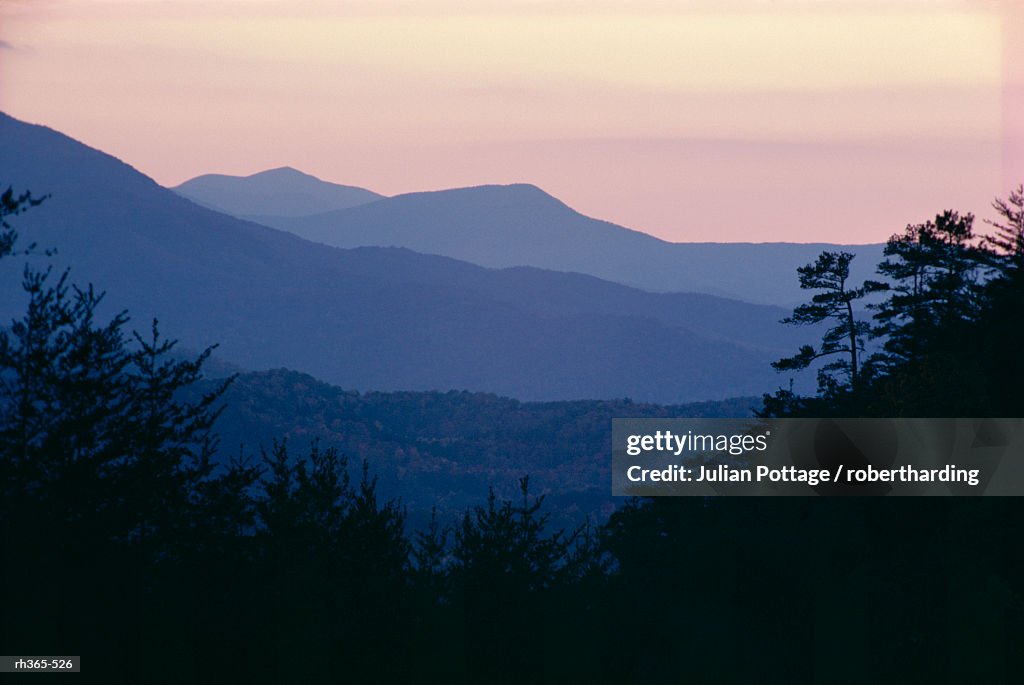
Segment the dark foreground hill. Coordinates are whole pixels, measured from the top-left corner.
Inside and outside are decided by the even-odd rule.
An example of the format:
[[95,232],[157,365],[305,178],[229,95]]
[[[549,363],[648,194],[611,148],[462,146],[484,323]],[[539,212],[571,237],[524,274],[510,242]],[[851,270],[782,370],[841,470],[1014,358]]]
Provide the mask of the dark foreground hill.
[[[498,271],[399,249],[335,249],[205,209],[165,189],[121,161],[49,129],[0,115],[0,159],[4,160],[2,184],[52,195],[43,205],[15,219],[26,239],[59,250],[55,267],[71,266],[73,281],[108,291],[108,312],[129,308],[138,328],[147,328],[149,317],[158,316],[165,331],[193,349],[219,342],[222,359],[251,369],[291,367],[349,388],[385,390],[470,389],[529,399],[630,398],[667,403],[759,394],[785,383],[767,365],[784,350],[792,350],[802,333],[788,331],[777,323],[786,311],[695,295],[654,295],[584,276],[525,269]],[[6,320],[21,314],[26,299],[17,291],[21,265],[9,258],[0,264],[0,315]]]
[[477,187],[400,195],[356,207],[309,216],[260,216],[253,219],[314,241],[338,247],[400,246],[424,253],[447,256],[488,267],[532,266],[547,269],[582,273],[653,291],[706,293],[752,302],[789,306],[803,299],[794,270],[813,260],[824,249],[851,251],[860,257],[854,262],[854,278],[868,278],[881,254],[881,245],[843,245],[776,243],[672,243],[604,221],[582,215],[531,184]]

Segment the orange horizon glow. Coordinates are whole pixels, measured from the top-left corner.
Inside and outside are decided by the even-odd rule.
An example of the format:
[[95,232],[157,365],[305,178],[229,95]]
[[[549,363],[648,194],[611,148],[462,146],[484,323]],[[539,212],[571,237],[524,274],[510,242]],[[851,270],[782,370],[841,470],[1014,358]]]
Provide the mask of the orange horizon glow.
[[1009,27],[1024,25],[1024,14],[1017,4],[962,0],[792,0],[768,4],[757,0],[593,2],[506,0],[396,2],[77,0],[26,3],[0,1],[0,109],[19,118],[48,125],[116,156],[170,187],[202,173],[246,174],[286,164],[334,182],[363,186],[385,194],[489,183],[533,182],[584,213],[673,240],[875,242],[948,206],[984,214],[990,200],[1024,178],[1024,71]]

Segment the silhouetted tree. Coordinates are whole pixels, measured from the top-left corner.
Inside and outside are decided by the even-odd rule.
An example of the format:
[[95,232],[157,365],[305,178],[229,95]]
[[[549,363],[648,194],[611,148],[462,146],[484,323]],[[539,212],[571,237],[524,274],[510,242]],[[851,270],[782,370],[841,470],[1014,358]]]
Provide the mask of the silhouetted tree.
[[878,273],[890,283],[892,294],[884,303],[876,306],[874,337],[885,337],[885,353],[878,358],[888,365],[919,360],[931,338],[941,337],[951,327],[971,317],[976,311],[976,285],[984,254],[973,245],[973,216],[968,214],[961,217],[957,212],[947,211],[924,224],[908,225],[903,234],[894,236],[887,242],[884,252],[886,258],[878,267]]
[[[471,681],[490,680],[511,681],[542,670],[543,636],[539,629],[543,605],[550,589],[563,585],[571,572],[567,563],[577,532],[544,532],[550,514],[541,513],[544,497],[530,497],[528,477],[519,481],[521,499],[518,505],[509,500],[499,502],[492,488],[485,505],[468,510],[454,530],[451,577],[455,601],[462,606],[465,618],[466,646]],[[512,651],[507,648],[510,643],[517,646]]]
[[[202,516],[216,506],[208,499],[218,491],[210,458],[216,445],[211,429],[226,380],[193,401],[183,401],[178,392],[199,380],[209,349],[192,362],[170,359],[174,343],[160,338],[154,321],[150,339],[126,336],[127,316],[123,311],[102,322],[96,313],[104,297],[91,289],[69,285],[67,271],[53,282],[51,272],[26,265],[22,286],[29,299],[25,315],[0,332],[0,540],[17,565],[4,564],[0,602],[5,608],[0,638],[13,649],[30,651],[42,643],[68,653],[94,653],[97,664],[131,680],[143,679],[143,653],[154,636],[150,617],[161,567],[176,564],[193,544],[189,537],[204,524]],[[3,254],[22,254],[7,218],[39,203],[27,193],[16,197],[8,190],[1,199],[4,222]]]
[[284,443],[276,443],[264,459],[267,470],[257,502],[260,544],[266,569],[266,593],[273,598],[274,638],[267,647],[279,676],[318,680],[340,671],[365,677],[398,678],[407,664],[395,657],[407,649],[407,572],[409,546],[404,534],[404,511],[393,501],[378,503],[375,482],[364,465],[361,480],[353,486],[347,470],[347,461],[334,449],[322,449],[314,442],[307,457],[293,458]]
[[996,233],[986,237],[985,242],[995,254],[1001,257],[996,263],[1004,275],[1019,274],[1024,268],[1024,184],[1014,189],[1005,200],[998,197],[992,204],[1000,219],[985,221],[996,229]]
[[[802,289],[817,291],[809,302],[795,308],[792,315],[781,321],[786,324],[802,326],[831,322],[817,347],[809,344],[802,346],[796,355],[778,360],[771,365],[778,371],[803,370],[822,358],[834,358],[818,371],[819,393],[824,397],[835,398],[846,392],[856,391],[865,372],[863,365],[865,341],[870,329],[868,322],[857,318],[853,304],[871,292],[884,289],[882,284],[870,281],[855,287],[849,283],[850,265],[855,256],[850,253],[825,251],[812,263],[798,269],[799,282]],[[792,392],[781,391],[774,397],[778,409],[793,399]]]
[[982,380],[991,404],[989,415],[1020,416],[1024,410],[1024,395],[1019,391],[1024,383],[1024,357],[1020,352],[1024,344],[1024,185],[1014,190],[1006,200],[997,199],[993,205],[1000,219],[990,222],[997,232],[985,240],[992,259],[991,264],[997,276],[984,283],[984,297],[976,328],[980,332],[977,356],[983,368]]
[[[49,196],[39,197],[33,197],[31,193],[27,191],[16,195],[10,186],[0,194],[0,258],[17,254],[16,245],[19,237],[17,232],[8,221],[8,217],[12,217],[40,204]],[[36,247],[34,243],[21,250],[22,253],[29,253]]]
[[875,307],[873,336],[884,340],[882,351],[873,356],[875,367],[883,372],[866,399],[873,414],[893,416],[984,415],[988,400],[977,350],[982,346],[985,332],[976,325],[985,305],[985,283],[997,275],[993,267],[993,254],[980,245],[973,231],[974,216],[946,210],[930,222],[908,226],[903,234],[891,238],[885,248],[886,259],[877,269],[891,284],[891,296]]
[[436,506],[431,511],[431,515],[427,527],[414,533],[410,551],[412,568],[417,586],[426,592],[427,597],[432,601],[443,601],[448,598],[448,590],[446,581],[449,528],[441,525]]

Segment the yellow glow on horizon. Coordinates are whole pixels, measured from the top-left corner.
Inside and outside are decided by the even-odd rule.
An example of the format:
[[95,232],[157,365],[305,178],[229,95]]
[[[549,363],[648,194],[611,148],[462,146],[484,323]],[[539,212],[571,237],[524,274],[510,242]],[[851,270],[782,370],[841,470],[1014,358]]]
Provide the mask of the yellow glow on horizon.
[[973,86],[998,84],[1001,72],[1001,22],[996,13],[947,9],[830,10],[796,5],[783,9],[715,12],[690,10],[671,15],[635,13],[528,13],[524,9],[514,14],[334,14],[316,17],[247,15],[216,11],[198,21],[183,10],[174,11],[159,5],[161,11],[112,22],[102,15],[51,23],[47,40],[67,48],[117,44],[123,48],[143,46],[154,51],[186,51],[220,59],[247,59],[254,65],[289,64],[314,68],[357,66],[381,72],[451,79],[525,79],[556,84],[595,83],[657,89],[823,89],[901,86]]
[[[956,89],[975,93],[998,88],[1001,75],[1001,24],[996,13],[957,9],[878,8],[870,3],[860,10],[787,4],[782,9],[734,3],[725,12],[692,7],[674,12],[622,8],[614,12],[541,11],[536,3],[497,3],[506,11],[489,13],[452,11],[397,13],[387,6],[379,13],[365,7],[299,16],[301,10],[265,1],[248,15],[229,3],[171,5],[129,2],[131,11],[113,21],[110,10],[53,16],[25,33],[41,44],[35,54],[21,57],[26,75],[36,68],[60,79],[67,94],[79,93],[87,110],[89,94],[103,95],[106,107],[120,95],[128,112],[151,97],[165,98],[186,120],[208,110],[236,118],[255,104],[320,125],[330,117],[364,136],[388,128],[386,137],[479,140],[580,136],[679,135],[749,137],[904,135],[915,131],[935,136],[992,134],[999,126],[993,117],[977,116],[979,103],[952,103],[926,113],[904,98],[902,107],[885,107],[891,93]],[[821,110],[804,117],[771,94],[818,94]],[[764,102],[755,109],[735,101],[737,93]],[[203,98],[190,106],[187,97]]]

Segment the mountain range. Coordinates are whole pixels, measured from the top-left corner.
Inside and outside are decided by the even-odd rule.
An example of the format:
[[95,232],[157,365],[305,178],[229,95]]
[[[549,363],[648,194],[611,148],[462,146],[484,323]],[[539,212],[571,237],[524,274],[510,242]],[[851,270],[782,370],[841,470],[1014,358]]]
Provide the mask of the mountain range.
[[[703,295],[650,293],[584,275],[528,268],[492,269],[399,248],[337,249],[202,207],[164,188],[125,163],[52,130],[0,115],[0,158],[4,159],[2,185],[49,195],[47,202],[14,219],[25,240],[59,250],[55,258],[34,257],[59,269],[71,267],[71,281],[107,290],[106,313],[128,308],[138,329],[147,329],[150,317],[159,317],[163,331],[193,348],[218,342],[223,360],[251,369],[289,367],[349,389],[400,390],[468,389],[527,399],[622,398],[667,403],[755,395],[786,383],[767,364],[814,333],[791,330],[777,323],[786,310]],[[19,289],[22,264],[13,258],[0,261],[0,315],[10,320],[24,312],[25,300]]]
[[[204,194],[204,202],[223,211],[293,233],[309,240],[341,248],[374,246],[407,248],[422,253],[446,256],[491,268],[526,266],[583,274],[656,292],[695,292],[788,307],[808,298],[799,288],[795,270],[816,258],[824,249],[849,251],[857,255],[852,271],[853,279],[867,279],[881,258],[882,246],[779,243],[673,243],[608,222],[587,217],[531,184],[494,185],[404,194],[322,212],[268,212],[263,209],[273,204],[288,205],[288,199],[301,193],[315,194],[325,183],[312,177],[272,171],[237,180],[237,186],[259,201],[238,204],[233,195],[223,202]],[[193,186],[206,177],[200,177],[174,189],[190,198]],[[266,177],[282,177],[280,188],[268,187]]]

